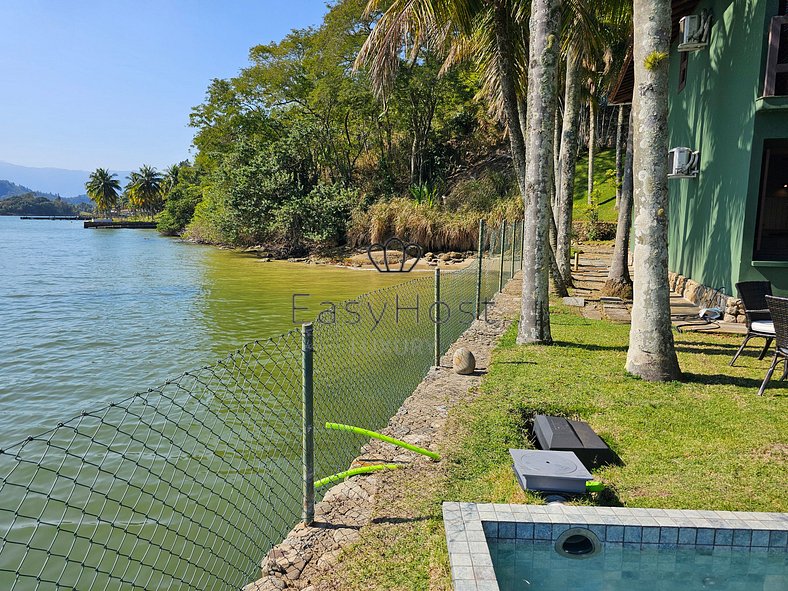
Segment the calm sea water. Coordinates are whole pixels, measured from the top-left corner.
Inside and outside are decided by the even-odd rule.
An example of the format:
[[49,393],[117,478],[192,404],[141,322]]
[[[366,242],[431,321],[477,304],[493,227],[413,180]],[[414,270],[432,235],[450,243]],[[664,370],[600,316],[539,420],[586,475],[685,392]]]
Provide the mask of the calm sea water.
[[162,237],[152,230],[85,230],[79,221],[45,221],[0,217],[0,447],[52,426],[99,402],[123,398],[200,365],[211,363],[247,342],[292,330],[292,298],[295,293],[312,294],[297,301],[311,310],[298,312],[298,320],[305,320],[318,311],[322,300],[340,301],[402,279],[367,271],[355,271],[328,266],[296,265],[280,262],[264,263],[255,257]]

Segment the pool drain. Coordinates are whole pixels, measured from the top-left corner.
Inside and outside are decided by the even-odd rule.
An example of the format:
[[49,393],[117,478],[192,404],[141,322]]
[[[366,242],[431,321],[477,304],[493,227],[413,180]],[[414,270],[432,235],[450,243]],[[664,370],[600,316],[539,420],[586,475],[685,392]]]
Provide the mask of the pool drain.
[[601,552],[602,546],[597,536],[590,530],[583,528],[573,528],[563,533],[557,540],[555,544],[555,549],[557,553],[568,558],[581,559],[589,558],[596,555]]

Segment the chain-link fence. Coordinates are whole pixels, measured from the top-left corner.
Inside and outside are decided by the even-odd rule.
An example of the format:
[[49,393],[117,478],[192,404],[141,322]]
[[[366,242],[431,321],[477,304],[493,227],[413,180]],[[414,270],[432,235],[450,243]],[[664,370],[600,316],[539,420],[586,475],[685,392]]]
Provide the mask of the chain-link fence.
[[483,233],[479,259],[461,271],[440,273],[440,302],[435,299],[435,277],[427,274],[328,308],[317,317],[308,362],[301,330],[247,345],[217,364],[186,373],[158,387],[96,409],[83,411],[43,432],[0,450],[0,590],[36,589],[238,589],[258,576],[261,558],[301,518],[305,496],[305,466],[313,461],[305,455],[304,398],[308,382],[314,406],[314,473],[319,479],[345,469],[366,439],[352,433],[324,429],[325,422],[338,422],[375,430],[384,426],[433,365],[436,353],[443,354],[476,317],[477,300],[483,318],[486,304],[521,264],[516,224]]

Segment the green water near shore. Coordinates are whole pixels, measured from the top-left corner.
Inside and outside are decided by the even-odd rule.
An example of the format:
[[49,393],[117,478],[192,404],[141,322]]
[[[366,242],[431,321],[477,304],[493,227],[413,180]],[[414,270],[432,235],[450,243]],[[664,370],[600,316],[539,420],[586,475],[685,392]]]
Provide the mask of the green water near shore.
[[[318,479],[346,468],[366,438],[322,428],[325,421],[345,422],[373,429],[383,427],[433,364],[432,274],[390,275],[325,266],[262,262],[253,256],[184,243],[141,230],[84,230],[79,223],[0,219],[0,304],[4,331],[0,333],[0,588],[43,581],[43,588],[225,589],[237,588],[255,578],[260,559],[299,519],[301,507],[301,340],[295,329],[335,302],[337,314],[315,324],[315,472]],[[471,268],[443,275],[440,350],[445,351],[471,321],[477,269]],[[497,285],[498,262],[486,262],[482,295],[491,297]],[[261,343],[239,350],[241,344],[263,339]],[[186,369],[203,368],[178,378]]]
[[[286,332],[317,314],[324,300],[341,301],[376,288],[399,282],[404,278],[329,266],[268,262],[232,251],[185,243],[144,230],[85,230],[80,222],[25,220],[0,216],[0,447],[53,425],[80,410],[154,386],[193,367],[213,363],[242,344]],[[299,310],[293,323],[292,295],[311,294],[297,299]]]

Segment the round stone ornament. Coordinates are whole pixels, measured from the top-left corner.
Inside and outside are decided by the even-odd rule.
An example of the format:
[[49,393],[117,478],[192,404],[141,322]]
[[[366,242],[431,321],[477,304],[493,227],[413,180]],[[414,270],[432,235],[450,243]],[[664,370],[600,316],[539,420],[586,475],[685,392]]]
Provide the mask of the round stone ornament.
[[476,365],[475,357],[471,351],[463,347],[458,349],[454,352],[452,361],[453,363],[453,369],[457,374],[464,375],[470,375],[475,371]]

